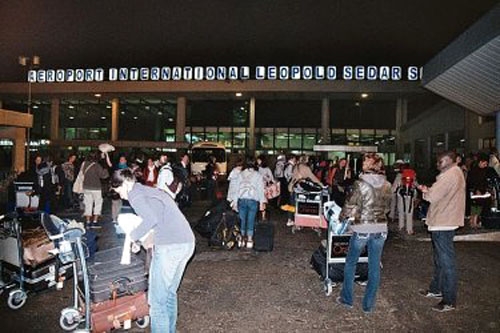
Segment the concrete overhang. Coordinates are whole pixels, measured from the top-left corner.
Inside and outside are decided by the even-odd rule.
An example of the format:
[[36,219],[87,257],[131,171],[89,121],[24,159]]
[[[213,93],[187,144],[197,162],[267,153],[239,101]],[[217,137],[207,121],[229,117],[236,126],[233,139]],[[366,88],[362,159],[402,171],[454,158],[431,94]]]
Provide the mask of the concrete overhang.
[[422,83],[423,87],[453,102],[481,115],[491,115],[495,112],[500,110],[500,3],[457,38],[424,66]]
[[0,109],[0,126],[15,127],[32,128],[33,124],[33,115],[19,112],[2,109]]

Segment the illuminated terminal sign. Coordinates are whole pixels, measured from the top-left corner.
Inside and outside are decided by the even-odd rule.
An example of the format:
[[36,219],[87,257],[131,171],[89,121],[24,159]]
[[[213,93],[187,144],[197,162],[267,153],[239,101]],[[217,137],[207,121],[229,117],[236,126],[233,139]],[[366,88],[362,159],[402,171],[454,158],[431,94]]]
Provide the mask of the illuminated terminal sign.
[[194,66],[152,67],[110,68],[106,70],[101,68],[91,69],[64,69],[32,70],[28,71],[28,81],[34,83],[90,82],[117,81],[178,81],[203,80],[212,81],[217,80],[221,81],[230,80],[287,80],[363,80],[398,81],[402,80],[415,81],[420,80],[422,76],[422,68],[415,66],[404,67],[400,66],[345,66],[339,67],[331,65],[327,66],[257,66],[253,68],[246,66]]

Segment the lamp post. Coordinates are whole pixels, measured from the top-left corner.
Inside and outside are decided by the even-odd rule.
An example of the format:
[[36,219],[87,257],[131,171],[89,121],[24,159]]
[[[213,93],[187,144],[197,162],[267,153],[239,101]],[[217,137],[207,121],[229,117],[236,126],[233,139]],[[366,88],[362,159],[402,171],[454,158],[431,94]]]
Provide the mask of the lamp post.
[[[31,57],[23,56],[19,56],[18,61],[19,65],[27,68],[27,73],[36,68],[40,65],[40,56],[34,55]],[[30,166],[30,144],[31,136],[30,138],[31,128],[27,126],[26,133],[26,139],[27,143],[26,150],[26,170],[28,170]],[[31,116],[32,98],[32,81],[28,74],[28,92],[27,113]]]

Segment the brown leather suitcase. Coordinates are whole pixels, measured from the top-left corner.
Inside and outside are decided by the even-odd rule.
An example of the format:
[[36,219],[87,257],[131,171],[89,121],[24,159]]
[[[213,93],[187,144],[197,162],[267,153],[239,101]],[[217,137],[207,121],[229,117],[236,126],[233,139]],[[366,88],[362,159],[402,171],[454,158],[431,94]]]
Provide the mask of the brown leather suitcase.
[[122,327],[126,321],[134,321],[149,315],[149,307],[146,296],[146,292],[140,292],[136,294],[124,296],[98,303],[93,303],[91,306],[91,322],[92,332],[98,333],[105,332]]

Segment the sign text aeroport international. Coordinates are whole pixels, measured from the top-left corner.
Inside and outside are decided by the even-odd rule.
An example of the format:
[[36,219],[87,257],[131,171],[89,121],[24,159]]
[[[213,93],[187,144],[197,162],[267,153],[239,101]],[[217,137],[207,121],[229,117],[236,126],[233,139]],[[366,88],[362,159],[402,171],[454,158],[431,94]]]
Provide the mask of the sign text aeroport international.
[[88,69],[47,69],[29,70],[28,75],[28,82],[39,83],[86,82],[119,81],[173,81],[206,80],[210,81],[217,80],[221,81],[230,80],[336,80],[364,80],[397,81],[401,80],[416,81],[422,78],[422,67],[412,66],[362,66],[364,65],[338,67],[333,65],[327,66],[257,66],[253,68],[246,66],[194,66],[132,67],[110,68],[106,70],[102,68]]

